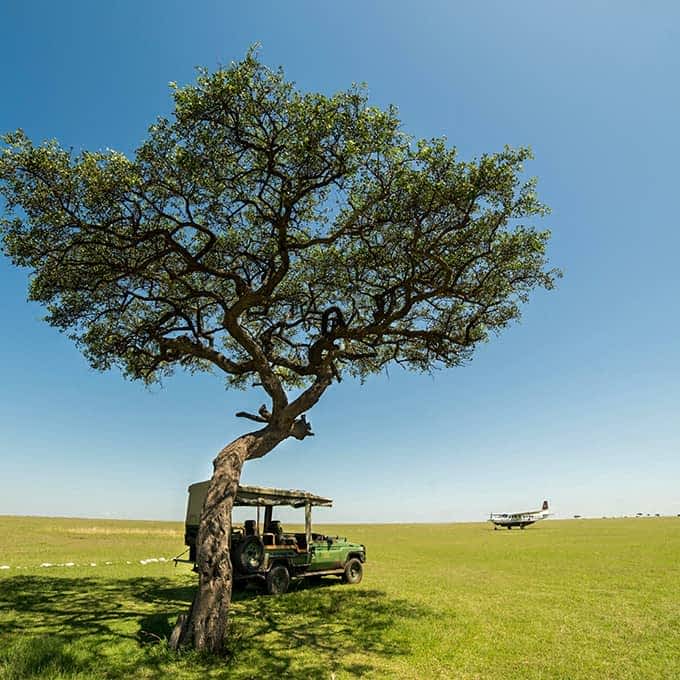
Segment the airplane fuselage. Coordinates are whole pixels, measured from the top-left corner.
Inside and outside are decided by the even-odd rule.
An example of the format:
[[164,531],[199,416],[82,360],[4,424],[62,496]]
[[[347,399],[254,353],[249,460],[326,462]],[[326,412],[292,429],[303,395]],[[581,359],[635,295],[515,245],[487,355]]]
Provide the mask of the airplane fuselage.
[[518,527],[522,529],[532,524],[549,516],[547,500],[543,502],[543,507],[539,510],[516,513],[491,513],[489,519],[494,525],[494,529],[503,528],[511,529],[514,527]]

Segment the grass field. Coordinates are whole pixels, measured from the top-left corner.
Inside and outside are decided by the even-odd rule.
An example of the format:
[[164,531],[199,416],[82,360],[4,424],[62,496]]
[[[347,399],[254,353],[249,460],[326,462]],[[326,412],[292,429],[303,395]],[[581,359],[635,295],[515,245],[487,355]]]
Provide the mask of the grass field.
[[360,586],[345,586],[330,578],[321,587],[302,586],[278,598],[246,592],[235,597],[229,659],[215,659],[192,653],[173,654],[162,644],[176,618],[189,604],[195,577],[187,567],[154,560],[169,559],[183,550],[182,526],[176,523],[0,517],[0,679],[55,678],[320,678],[566,678],[680,678],[680,518],[547,521],[523,531],[496,531],[484,524],[331,526],[324,530],[366,543],[369,560]]

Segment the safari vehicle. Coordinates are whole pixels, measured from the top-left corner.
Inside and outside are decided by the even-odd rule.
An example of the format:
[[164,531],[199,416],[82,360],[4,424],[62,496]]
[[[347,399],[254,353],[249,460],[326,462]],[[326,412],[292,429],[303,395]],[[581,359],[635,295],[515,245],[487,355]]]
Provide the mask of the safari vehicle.
[[[340,576],[345,583],[355,584],[361,582],[366,554],[365,545],[350,542],[345,538],[328,536],[312,532],[311,511],[313,506],[331,506],[333,500],[302,491],[248,486],[239,486],[234,504],[235,507],[250,507],[256,509],[256,518],[247,520],[241,525],[232,526],[230,549],[235,585],[244,585],[250,582],[263,583],[270,594],[286,593],[292,580],[331,575]],[[208,489],[209,481],[190,484],[185,530],[185,543],[189,548],[189,562],[196,562],[196,540],[201,511]],[[274,506],[288,506],[305,509],[305,532],[285,532],[278,520],[272,518]],[[260,510],[264,508],[264,521],[260,524]]]

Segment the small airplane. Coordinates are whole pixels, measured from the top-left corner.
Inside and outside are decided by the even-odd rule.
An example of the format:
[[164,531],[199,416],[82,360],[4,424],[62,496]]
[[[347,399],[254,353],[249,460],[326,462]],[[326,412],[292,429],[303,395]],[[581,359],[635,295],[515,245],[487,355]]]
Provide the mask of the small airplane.
[[548,512],[548,500],[543,500],[542,509],[517,513],[491,513],[489,519],[494,525],[494,531],[501,527],[505,527],[509,530],[515,527],[519,527],[523,529],[527,526],[532,524],[549,516],[551,513]]

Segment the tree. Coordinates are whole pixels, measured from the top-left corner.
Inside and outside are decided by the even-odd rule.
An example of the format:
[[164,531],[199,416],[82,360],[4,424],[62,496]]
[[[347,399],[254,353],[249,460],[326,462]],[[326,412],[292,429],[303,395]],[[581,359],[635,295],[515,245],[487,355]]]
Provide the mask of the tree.
[[254,384],[265,390],[267,402],[257,413],[237,413],[259,425],[227,445],[218,453],[197,539],[198,589],[188,616],[178,629],[180,645],[219,652],[225,639],[232,580],[229,546],[232,505],[244,462],[264,456],[289,436],[302,440],[313,434],[306,415],[332,383],[346,375],[364,378],[393,362],[420,372],[467,362],[475,345],[520,316],[520,306],[534,287],[552,288],[558,272],[547,269],[545,249],[549,235],[523,223],[546,212],[536,197],[534,181],[520,179],[530,150],[509,148],[471,162],[460,161],[444,139],[415,141],[401,130],[396,111],[369,107],[365,91],[358,86],[332,96],[299,92],[281,73],[264,67],[252,49],[242,61],[212,73],[200,71],[195,85],[174,88],[174,117],[158,119],[132,159],[116,151],[72,153],[53,141],[35,147],[22,131],[6,135],[0,158],[0,187],[7,206],[2,224],[3,249],[16,265],[30,268],[29,298],[47,306],[46,321],[69,334],[96,370],[119,366],[128,378],[153,383],[180,367],[190,371],[216,371],[225,374],[228,386],[242,388]]

